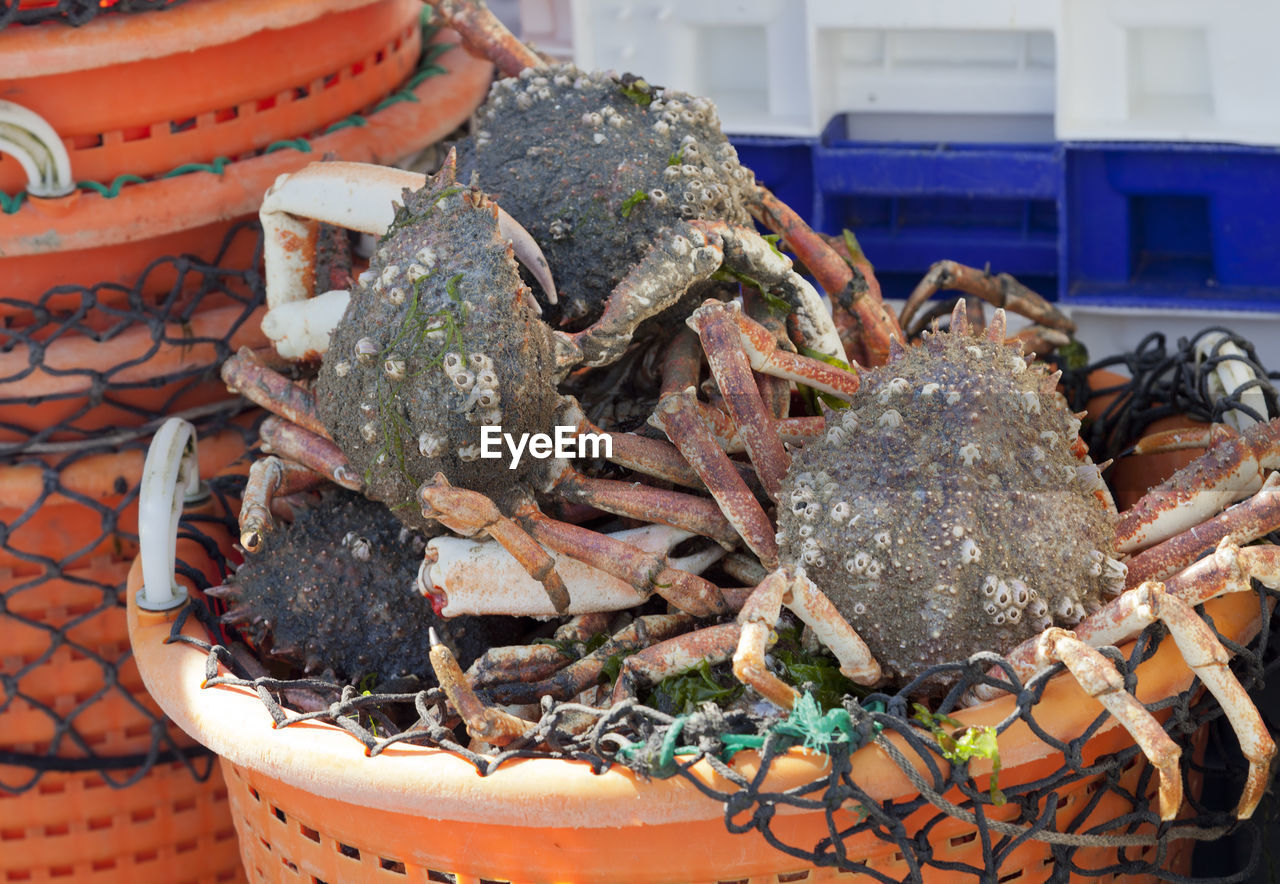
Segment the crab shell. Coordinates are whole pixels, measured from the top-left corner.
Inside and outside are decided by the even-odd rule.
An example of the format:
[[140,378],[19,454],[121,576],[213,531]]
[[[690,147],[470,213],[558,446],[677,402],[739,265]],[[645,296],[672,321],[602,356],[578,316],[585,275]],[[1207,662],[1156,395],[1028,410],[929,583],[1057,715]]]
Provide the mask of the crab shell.
[[[830,413],[826,433],[797,453],[779,499],[779,538],[782,563],[803,568],[863,638],[884,669],[898,680],[909,680],[938,663],[965,659],[979,650],[1007,651],[1052,624],[1073,625],[1123,588],[1124,567],[1113,559],[1114,513],[1095,491],[1100,482],[1096,465],[1073,454],[1079,423],[1055,389],[1055,378],[1008,346],[958,335],[934,334],[923,347],[907,348],[886,366],[867,372],[849,409]],[[935,679],[925,690],[938,690],[946,684]]]
[[[508,457],[482,458],[482,427],[494,426],[514,435],[546,431],[564,403],[552,385],[553,357],[549,333],[519,275],[510,244],[500,235],[495,205],[478,189],[460,186],[449,166],[418,191],[407,192],[393,224],[355,287],[323,361],[316,388],[317,412],[339,447],[365,482],[367,495],[388,505],[411,527],[428,528],[414,497],[420,485],[438,471],[455,478],[465,476],[467,487],[498,500],[523,478],[540,487],[539,477],[509,469]],[[545,468],[549,462],[525,458],[526,467]]]
[[384,507],[349,491],[335,489],[324,493],[319,504],[299,510],[296,520],[270,535],[266,550],[250,557],[231,577],[221,596],[234,600],[235,607],[223,619],[240,625],[245,638],[274,658],[289,660],[310,672],[330,671],[353,682],[368,674],[382,681],[412,674],[432,685],[435,680],[429,660],[428,627],[432,627],[467,663],[488,649],[488,637],[501,641],[507,636],[492,631],[509,618],[459,618],[446,621],[434,615],[430,602],[416,591],[415,581],[422,548]]
[[[723,133],[712,101],[677,91],[653,87],[634,77],[583,71],[568,63],[497,81],[475,117],[473,134],[459,145],[459,169],[464,181],[474,170],[481,186],[526,227],[542,248],[554,272],[559,293],[561,319],[578,327],[596,318],[607,295],[668,228],[681,219],[700,218],[752,226],[744,204],[754,192],[754,175],[738,162],[737,153]],[[662,315],[677,322],[708,295],[706,286],[695,286],[683,302]]]

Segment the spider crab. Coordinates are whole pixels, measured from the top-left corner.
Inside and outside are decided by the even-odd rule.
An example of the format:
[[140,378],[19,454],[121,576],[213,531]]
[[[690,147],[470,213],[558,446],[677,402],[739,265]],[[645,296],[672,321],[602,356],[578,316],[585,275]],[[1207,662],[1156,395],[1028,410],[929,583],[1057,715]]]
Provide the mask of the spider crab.
[[[1170,820],[1181,805],[1180,751],[1150,712],[1127,692],[1113,664],[1095,649],[1133,636],[1157,620],[1165,624],[1189,666],[1218,698],[1238,736],[1251,770],[1236,813],[1248,818],[1263,793],[1275,747],[1259,714],[1228,667],[1229,655],[1193,607],[1219,594],[1249,590],[1253,578],[1280,587],[1280,548],[1268,544],[1240,547],[1280,526],[1280,478],[1269,472],[1280,468],[1280,419],[1238,434],[1218,426],[1208,436],[1180,434],[1148,445],[1213,444],[1209,451],[1120,516],[1077,434],[1079,423],[1056,390],[1057,377],[1004,341],[1005,315],[999,310],[983,336],[971,335],[963,304],[956,306],[948,333],[933,333],[920,348],[895,346],[887,366],[856,373],[848,407],[792,427],[804,443],[778,461],[750,456],[758,471],[778,473],[776,533],[747,538],[769,570],[744,602],[737,620],[679,636],[627,657],[614,688],[615,702],[644,682],[657,680],[702,662],[732,660],[735,675],[776,704],[788,709],[799,695],[766,667],[765,655],[782,608],[791,609],[837,657],[843,673],[857,683],[911,682],[911,690],[935,694],[950,686],[927,669],[987,649],[998,650],[1023,680],[1060,662],[1126,728],[1160,773],[1160,814]],[[529,726],[497,709],[485,708],[445,647],[431,650],[437,676],[470,726],[514,737]],[[744,366],[713,357],[709,361],[725,397],[769,427],[769,412]],[[709,300],[688,322],[702,330],[733,308]],[[504,701],[522,702],[558,684],[553,680],[497,692]],[[742,496],[726,505],[762,511],[756,499]],[[697,455],[712,460],[725,457],[719,445],[708,444]],[[1209,519],[1225,503],[1246,497],[1250,499]]]

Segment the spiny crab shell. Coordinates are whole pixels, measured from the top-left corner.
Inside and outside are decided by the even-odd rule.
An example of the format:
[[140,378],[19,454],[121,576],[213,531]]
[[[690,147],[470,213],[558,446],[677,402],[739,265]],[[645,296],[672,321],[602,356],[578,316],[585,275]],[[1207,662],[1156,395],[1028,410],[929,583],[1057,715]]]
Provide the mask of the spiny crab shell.
[[[481,459],[481,427],[492,424],[511,434],[544,432],[563,403],[553,386],[554,362],[549,333],[520,277],[509,243],[500,234],[494,204],[478,189],[458,185],[450,165],[418,191],[405,193],[404,204],[351,293],[350,303],[330,342],[316,385],[317,413],[364,482],[369,496],[388,505],[411,527],[428,528],[415,497],[418,487],[438,471],[453,477],[466,474],[468,487],[498,500],[522,477],[508,468],[507,458]],[[526,459],[530,467],[549,462]]]
[[[976,648],[1005,652],[1052,624],[1071,626],[1123,588],[1124,567],[1114,559],[1114,516],[1103,495],[1097,466],[1073,453],[1079,426],[1043,365],[1028,364],[1017,348],[957,334],[932,334],[923,346],[900,349],[887,365],[863,373],[861,387],[847,410],[829,413],[826,433],[797,453],[779,499],[778,531],[783,564],[802,567],[864,639],[889,676],[903,682],[940,663],[966,659]],[[943,689],[946,683],[935,679],[925,690]]]
[[435,683],[426,636],[429,625],[467,662],[486,651],[490,620],[465,617],[445,621],[435,616],[430,603],[415,590],[415,578],[424,545],[389,515],[386,508],[348,491],[337,489],[325,493],[317,505],[299,510],[295,521],[270,534],[264,552],[248,557],[244,565],[232,575],[220,595],[235,602],[225,619],[239,625],[247,640],[271,656],[292,661],[309,672],[330,672],[351,682],[370,675],[381,681],[411,675]]
[[[472,135],[459,145],[459,167],[462,180],[474,171],[479,184],[524,225],[543,250],[554,272],[560,300],[559,314],[567,322],[580,325],[597,317],[607,294],[651,247],[671,237],[662,233],[681,219],[701,218],[751,227],[745,204],[754,193],[754,174],[739,163],[736,151],[721,130],[714,104],[708,99],[650,85],[634,76],[582,71],[569,63],[498,80],[474,118]],[[678,322],[707,295],[705,287],[695,285],[682,306],[664,313]]]

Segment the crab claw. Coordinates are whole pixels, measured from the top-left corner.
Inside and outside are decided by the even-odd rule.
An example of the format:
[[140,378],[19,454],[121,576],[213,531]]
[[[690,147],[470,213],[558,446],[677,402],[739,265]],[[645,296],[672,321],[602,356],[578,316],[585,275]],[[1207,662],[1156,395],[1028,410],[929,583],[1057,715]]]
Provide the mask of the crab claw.
[[[427,183],[424,174],[371,164],[348,162],[319,162],[279,177],[265,195],[259,214],[264,236],[263,254],[268,308],[262,327],[282,355],[292,358],[320,355],[327,351],[329,337],[346,307],[349,292],[334,289],[321,298],[311,298],[320,222],[376,236],[385,236],[395,219],[395,206],[406,190],[419,190]],[[557,303],[557,293],[547,260],[529,232],[494,203],[501,235],[512,243],[513,252],[540,285],[550,303]],[[451,152],[439,174],[456,181],[456,156]]]
[[[492,541],[440,536],[428,541],[428,551],[418,574],[417,589],[430,599],[437,613],[446,617],[489,614],[542,617],[553,616],[557,613],[539,584],[513,555]],[[552,553],[557,571],[562,575],[569,592],[568,614],[623,610],[641,604],[648,597],[626,582],[568,556]],[[607,535],[643,550],[664,557],[694,534],[662,525],[648,525]],[[673,567],[697,575],[723,556],[726,550],[716,544],[711,544],[688,556],[668,559]]]

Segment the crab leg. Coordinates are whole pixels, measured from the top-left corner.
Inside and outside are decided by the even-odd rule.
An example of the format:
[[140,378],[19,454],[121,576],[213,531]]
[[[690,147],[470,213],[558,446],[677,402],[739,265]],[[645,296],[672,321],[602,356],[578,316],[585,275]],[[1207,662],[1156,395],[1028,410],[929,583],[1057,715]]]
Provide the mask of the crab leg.
[[651,646],[624,659],[612,692],[611,703],[615,704],[625,699],[636,696],[640,684],[653,684],[667,677],[689,671],[706,662],[714,664],[730,659],[739,640],[741,629],[738,623],[725,623],[686,633]]
[[1272,472],[1256,495],[1229,508],[1212,519],[1147,549],[1127,560],[1127,587],[1135,586],[1148,580],[1163,580],[1205,555],[1225,540],[1238,544],[1245,544],[1264,536],[1280,524],[1280,473]]
[[[612,290],[597,322],[580,332],[560,334],[571,343],[564,353],[580,353],[583,366],[599,366],[616,361],[627,347],[638,324],[675,304],[693,284],[710,279],[724,264],[752,277],[754,281],[785,298],[794,312],[808,346],[823,354],[843,359],[843,350],[829,313],[817,292],[791,268],[790,261],[774,251],[768,242],[753,232],[723,223],[696,219],[679,223],[673,237],[656,243]],[[564,364],[559,367],[563,372],[574,366]]]
[[504,745],[518,739],[533,730],[534,724],[502,710],[487,706],[476,696],[454,655],[440,640],[434,629],[429,627],[428,637],[430,644],[429,658],[438,682],[453,707],[466,724],[467,731],[473,738],[496,745]]
[[1062,662],[1085,691],[1105,707],[1128,731],[1144,754],[1160,773],[1159,800],[1161,819],[1167,821],[1175,817],[1182,803],[1182,780],[1179,766],[1180,748],[1169,736],[1156,718],[1135,698],[1124,689],[1124,681],[1110,660],[1067,630],[1051,627],[1039,636],[1036,642],[1037,661],[1045,668],[1057,662]]
[[1173,536],[1199,524],[1224,508],[1225,504],[1254,493],[1263,485],[1263,471],[1280,469],[1280,418],[1266,423],[1255,424],[1242,433],[1220,423],[1207,431],[1177,431],[1176,436],[1166,434],[1142,450],[1167,449],[1173,438],[1178,440],[1178,447],[1194,447],[1207,440],[1209,450],[1148,493],[1122,515],[1116,530],[1118,550],[1131,553]]
[[[1219,595],[1251,590],[1251,578],[1255,578],[1274,588],[1280,588],[1280,547],[1261,545],[1241,548],[1227,541],[1220,544],[1211,556],[1205,557],[1166,581],[1165,590],[1193,607]],[[1082,620],[1074,629],[1077,636],[1095,645],[1117,644],[1137,634],[1148,624],[1138,619],[1130,619],[1127,608],[1115,606],[1119,598]],[[1018,678],[1024,681],[1036,674],[1035,653],[1036,638],[1032,637],[1005,655]],[[988,699],[997,692],[988,686],[977,686],[975,696],[979,699]]]
[[[466,672],[469,684],[476,688],[519,681],[541,680],[551,675],[573,661],[573,657],[554,644],[534,644],[491,648],[473,662]],[[585,644],[597,634],[607,631],[611,614],[605,612],[592,612],[576,616],[558,627],[554,634],[555,642]]]
[[[687,323],[701,336],[708,361],[741,438],[768,496],[775,500],[791,460],[782,443],[775,420],[761,398],[750,369],[808,384],[847,399],[858,389],[859,376],[816,360],[781,351],[768,331],[728,303],[709,299],[691,315]],[[728,459],[720,453],[702,449],[709,433],[691,426],[687,416],[698,413],[700,407],[689,391],[664,395],[654,418],[703,478],[732,522],[759,521],[754,500],[732,511],[725,504],[741,495],[733,482],[712,487],[711,471],[726,476]],[[752,526],[753,537],[743,536],[755,552],[762,553],[752,542],[768,530]]]
[[[550,617],[557,613],[531,576],[501,545],[487,540],[464,539],[447,535],[430,539],[417,580],[418,590],[429,599],[437,613],[443,616],[506,614],[516,616]],[[569,556],[553,554],[557,568],[570,592],[569,614],[621,610],[641,604],[650,596],[623,580]],[[672,557],[670,552],[693,535],[687,531],[652,524],[611,533],[612,538],[663,558],[677,569],[697,575],[725,555],[722,547],[711,545],[685,556]]]
[[[723,312],[729,312],[722,301],[705,303],[689,320],[690,326],[698,332],[718,386],[741,439],[769,498],[776,501],[782,480],[790,466],[791,459],[778,434],[776,420],[764,402],[751,371],[751,366],[738,340],[737,328],[724,319]],[[713,303],[722,309],[708,308]],[[756,326],[763,332],[767,333],[762,326]]]
[[[1130,634],[1158,620],[1165,624],[1187,664],[1219,701],[1238,738],[1242,753],[1250,764],[1245,786],[1237,807],[1237,818],[1250,818],[1265,790],[1270,762],[1277,750],[1257,709],[1229,667],[1230,655],[1213,632],[1187,602],[1168,592],[1162,583],[1151,581],[1121,595],[1108,615],[1123,624],[1124,631]],[[1098,640],[1091,637],[1090,642],[1097,644]]]
[[363,483],[351,468],[347,459],[332,441],[302,428],[272,414],[262,422],[259,433],[262,449],[265,453],[272,453],[305,466],[347,489],[359,492],[363,491]]
[[[547,695],[559,701],[576,696],[596,683],[609,659],[618,655],[638,652],[686,632],[696,623],[696,619],[686,614],[642,615],[609,638],[603,646],[545,679],[534,683],[514,682],[489,688],[488,694],[496,702],[506,704],[520,704],[535,703]],[[624,660],[623,671],[628,670]]]
[[429,4],[465,42],[467,46],[480,52],[483,56],[492,60],[504,76],[514,76],[524,69],[545,67],[545,62],[522,43],[495,17],[483,3],[468,2],[468,0],[428,0]]
[[590,477],[569,470],[554,486],[570,501],[587,504],[616,515],[661,523],[714,539],[728,550],[738,545],[739,537],[714,501],[708,498],[628,482]]
[[918,309],[940,290],[956,289],[977,297],[997,307],[1008,309],[1050,328],[1069,334],[1076,330],[1076,325],[1052,304],[1007,273],[996,275],[948,260],[935,263],[917,285],[902,308],[899,317],[902,326],[911,335],[917,335],[925,326],[921,322],[911,327],[911,321]]
[[666,433],[701,479],[717,502],[721,511],[751,550],[769,567],[776,565],[778,552],[774,527],[734,464],[720,446],[700,418],[695,391],[691,387],[683,391],[664,393],[650,422]]
[[[762,293],[753,286],[740,286],[740,290],[744,309],[747,315],[764,327],[771,333],[777,345],[791,345],[784,323],[765,301]],[[775,419],[782,420],[788,416],[791,402],[790,384],[784,379],[758,373],[755,378],[761,397],[766,403],[770,412]]]
[[692,219],[687,224],[703,233],[708,243],[719,248],[724,266],[747,277],[764,291],[781,297],[792,308],[788,320],[797,324],[800,338],[808,348],[828,357],[845,360],[845,352],[829,310],[816,290],[794,270],[791,260],[780,253],[766,240],[753,230],[719,221]]
[[771,573],[755,590],[744,605],[738,619],[742,627],[741,641],[733,658],[735,676],[784,709],[790,709],[798,697],[797,691],[769,672],[763,657],[783,605],[793,611],[813,631],[820,642],[836,655],[842,674],[859,684],[875,684],[882,676],[881,668],[862,639],[815,584],[799,569],[782,568]]
[[248,553],[255,553],[261,549],[266,536],[274,527],[270,506],[273,498],[313,489],[328,479],[306,466],[274,456],[268,456],[255,461],[250,468],[238,521],[240,530],[240,544]]
[[[606,432],[612,443],[611,462],[642,474],[687,487],[702,488],[704,484],[697,474],[680,455],[679,451],[667,442],[630,433]],[[589,431],[598,433],[605,432],[593,427]]]
[[[1250,762],[1250,773],[1237,810],[1242,818],[1252,813],[1265,782],[1265,773],[1275,749],[1254,707],[1227,666],[1229,656],[1219,641],[1194,611],[1194,607],[1218,595],[1251,590],[1253,578],[1274,589],[1280,587],[1280,547],[1261,545],[1242,548],[1225,541],[1208,557],[1200,560],[1162,585],[1153,580],[1127,592],[1078,624],[1073,634],[1081,641],[1095,647],[1117,644],[1133,636],[1159,618],[1167,625],[1188,665],[1219,700],[1240,740],[1242,750]],[[1046,665],[1039,655],[1038,639],[1028,640],[1006,656],[1020,680],[1027,680]],[[980,699],[988,698],[993,692],[981,686],[973,692]]]
[[[713,406],[699,402],[699,415],[723,450],[730,454],[742,453],[747,450],[732,418]],[[825,418],[820,415],[781,418],[775,421],[776,433],[783,443],[795,446],[804,444],[823,434],[825,427]]]
[[553,559],[528,533],[512,520],[502,515],[492,500],[480,493],[453,487],[440,472],[418,490],[424,517],[436,519],[452,531],[470,537],[483,532],[494,538],[515,557],[534,579],[541,583],[556,612],[563,613],[569,609],[570,597]]
[[710,323],[722,324],[732,328],[732,334],[726,334],[726,338],[736,337],[753,370],[808,386],[846,401],[850,400],[859,387],[859,376],[855,370],[842,368],[817,359],[781,350],[767,330],[745,315],[736,304],[709,299],[693,312],[686,323],[701,334],[701,329]]
[[848,347],[848,355],[840,357],[871,365],[883,364],[887,357],[889,339],[903,337],[898,321],[883,303],[879,287],[870,264],[861,253],[844,258],[819,234],[812,230],[800,216],[763,186],[756,185],[757,199],[747,206],[753,217],[769,229],[777,233],[815,277],[822,288],[852,321],[842,337]]
[[630,584],[646,598],[656,591],[682,611],[699,616],[709,616],[727,612],[730,608],[717,586],[702,578],[673,567],[666,557],[649,553],[600,533],[547,517],[531,503],[527,502],[516,507],[514,516],[530,537],[548,548],[586,563]]
[[316,414],[314,395],[310,390],[265,366],[249,348],[241,348],[236,354],[225,361],[221,369],[221,376],[229,391],[243,396],[256,404],[317,435],[328,438],[329,434]]

